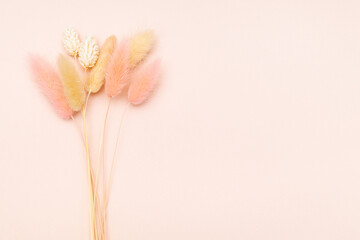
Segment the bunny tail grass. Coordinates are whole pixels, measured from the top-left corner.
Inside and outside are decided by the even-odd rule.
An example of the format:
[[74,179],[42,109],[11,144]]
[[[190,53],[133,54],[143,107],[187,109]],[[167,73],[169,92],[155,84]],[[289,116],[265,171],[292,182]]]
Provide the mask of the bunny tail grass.
[[96,64],[89,74],[88,78],[86,78],[85,85],[85,90],[89,92],[95,93],[99,91],[103,85],[105,80],[105,73],[116,45],[116,37],[114,36],[109,36],[111,37],[107,38],[102,47],[100,51],[100,54]]
[[80,40],[77,33],[76,32],[72,27],[70,27],[65,30],[63,38],[63,43],[65,51],[71,56],[77,57],[78,53],[80,46]]
[[148,31],[143,31],[136,34],[130,39],[130,54],[129,56],[130,68],[133,68],[146,57],[153,47],[155,40],[154,34],[152,30],[146,30]]
[[29,55],[28,59],[31,70],[33,75],[33,79],[47,99],[49,100],[55,110],[61,118],[66,119],[70,119],[74,112],[70,107],[65,96],[64,90],[60,78],[55,70],[47,61],[40,57],[35,55]]
[[129,88],[128,95],[128,99],[131,104],[136,105],[143,103],[149,97],[157,82],[160,66],[160,61],[159,59],[142,68],[134,75]]
[[74,111],[80,111],[84,103],[85,99],[85,93],[82,82],[76,68],[71,59],[67,56],[60,54],[58,58],[58,66],[61,74],[63,86],[64,86],[65,95],[70,106]]
[[127,40],[124,40],[115,51],[111,60],[108,66],[106,77],[105,88],[106,95],[111,98],[119,94],[124,87],[128,84],[129,78],[129,64],[128,60],[129,52],[129,44]]
[[94,37],[90,36],[88,38],[83,41],[80,45],[78,54],[79,56],[78,60],[81,65],[85,69],[93,67],[95,65],[99,55],[99,47]]

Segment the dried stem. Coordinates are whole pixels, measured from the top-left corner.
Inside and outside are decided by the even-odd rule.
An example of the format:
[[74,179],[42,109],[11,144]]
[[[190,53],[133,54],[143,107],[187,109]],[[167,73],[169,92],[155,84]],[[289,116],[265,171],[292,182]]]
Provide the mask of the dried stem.
[[107,208],[109,196],[110,194],[110,190],[112,178],[113,170],[115,162],[117,150],[119,139],[119,138],[123,123],[123,121],[128,110],[130,105],[130,103],[128,103],[125,108],[123,112],[120,120],[120,124],[118,130],[117,135],[114,152],[112,161],[110,171],[108,182],[108,186],[106,192],[105,205],[105,209]]
[[90,159],[90,155],[89,151],[87,134],[86,119],[86,111],[85,106],[83,106],[82,113],[83,118],[84,134],[85,146],[87,163],[88,171],[89,190],[90,208],[90,215],[91,219],[90,223],[91,229],[91,240],[95,240],[95,235],[94,224],[94,208],[93,195],[94,197],[93,190],[92,175]]
[[73,121],[78,131],[84,145],[85,148],[85,142],[83,134],[80,126],[73,116],[71,116],[71,118]]
[[[90,226],[91,240],[96,240],[96,236],[95,217],[95,205],[93,199],[94,199],[92,170],[90,158],[89,146],[88,141],[87,131],[86,118],[86,109],[88,100],[90,93],[89,91],[89,93],[85,103],[82,108],[83,125],[84,131],[84,138],[86,154],[87,163],[88,171],[89,191],[90,209]],[[84,79],[86,79],[86,70],[88,69],[85,69],[84,74]]]
[[[105,181],[104,155],[104,140],[106,125],[109,110],[111,101],[111,98],[109,98],[106,109],[105,114],[102,130],[100,143],[98,153],[98,165],[95,183],[95,191],[97,191],[100,173],[100,164],[102,163],[101,168],[102,166],[102,171],[103,191],[103,205],[101,217],[101,221],[100,219],[101,224],[100,226],[102,231],[101,232],[102,239],[105,239],[105,214],[106,216],[105,209],[105,189],[104,187],[105,183],[104,179]],[[96,201],[96,196],[94,196],[94,201]]]

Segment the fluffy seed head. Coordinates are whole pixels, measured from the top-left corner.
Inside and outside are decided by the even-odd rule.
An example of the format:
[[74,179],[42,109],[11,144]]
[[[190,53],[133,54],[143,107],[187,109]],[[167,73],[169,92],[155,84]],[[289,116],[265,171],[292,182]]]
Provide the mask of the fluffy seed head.
[[130,56],[129,54],[130,67],[132,68],[134,67],[146,57],[153,47],[155,40],[154,34],[152,30],[147,30],[138,33],[131,37],[130,42]]
[[69,105],[65,96],[63,87],[60,79],[57,73],[53,67],[46,61],[42,58],[34,55],[30,55],[28,59],[30,67],[32,72],[33,78],[35,82],[54,108],[58,115],[64,119],[69,119],[73,114],[73,112]]
[[75,57],[76,56],[77,56],[80,46],[80,41],[78,35],[74,29],[70,27],[65,30],[63,38],[63,43],[65,51],[70,55]]
[[111,37],[107,38],[102,47],[100,51],[99,57],[95,66],[94,66],[85,82],[85,90],[89,92],[91,90],[92,93],[95,93],[99,91],[104,83],[105,79],[105,73],[106,71],[116,45],[116,37],[114,36],[109,36]]
[[94,66],[98,58],[99,54],[99,47],[96,42],[95,38],[91,36],[89,36],[86,40],[81,43],[79,51],[79,58],[78,58],[81,65],[86,69],[86,68],[90,68]]
[[129,100],[131,104],[137,105],[142,103],[146,100],[147,100],[154,88],[157,82],[159,73],[160,65],[160,59],[156,60],[150,64],[141,68],[138,72],[134,74],[133,78],[132,78],[128,93],[128,100]]
[[60,54],[58,58],[58,65],[61,76],[61,79],[63,84],[65,95],[69,104],[73,111],[79,111],[83,105],[85,100],[85,93],[82,82],[75,66],[70,58],[64,55]]
[[105,85],[105,91],[108,97],[113,97],[119,94],[124,87],[128,84],[129,80],[129,44],[127,40],[123,40],[120,44],[115,50],[107,69]]

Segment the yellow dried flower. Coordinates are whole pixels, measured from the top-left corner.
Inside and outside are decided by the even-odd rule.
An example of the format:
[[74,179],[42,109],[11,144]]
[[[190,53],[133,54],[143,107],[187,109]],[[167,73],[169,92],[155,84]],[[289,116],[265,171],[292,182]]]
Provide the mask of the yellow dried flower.
[[77,70],[71,59],[65,55],[60,54],[58,58],[58,65],[61,76],[62,82],[64,88],[64,92],[68,102],[69,106],[75,111],[81,110],[85,100],[85,93],[82,82],[79,75]]
[[116,45],[116,38],[115,36],[111,36],[106,39],[100,51],[100,54],[97,62],[93,69],[91,71],[88,78],[86,79],[85,84],[85,90],[89,92],[91,90],[92,93],[95,93],[99,91],[103,85],[105,80],[105,74],[107,70],[107,68]]
[[152,30],[148,30],[137,33],[132,38],[131,36],[130,43],[130,53],[129,60],[131,69],[132,68],[136,66],[137,64],[143,60],[153,47],[155,40],[154,34]]

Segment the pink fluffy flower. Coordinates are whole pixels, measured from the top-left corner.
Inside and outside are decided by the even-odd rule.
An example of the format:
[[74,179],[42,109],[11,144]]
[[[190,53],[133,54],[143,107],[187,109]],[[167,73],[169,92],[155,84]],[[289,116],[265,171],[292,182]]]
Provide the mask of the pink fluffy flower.
[[129,42],[126,40],[122,41],[113,54],[112,58],[108,66],[107,75],[106,73],[105,90],[106,94],[111,98],[119,94],[122,90],[129,82]]
[[34,55],[30,55],[28,59],[35,83],[36,83],[42,92],[50,102],[54,108],[57,113],[64,119],[69,119],[74,114],[67,102],[61,80],[55,70],[47,61],[40,57]]
[[160,68],[160,59],[156,60],[150,64],[141,68],[138,72],[134,74],[133,78],[132,78],[128,93],[128,98],[131,104],[137,105],[142,103],[149,97],[155,86],[157,82]]

